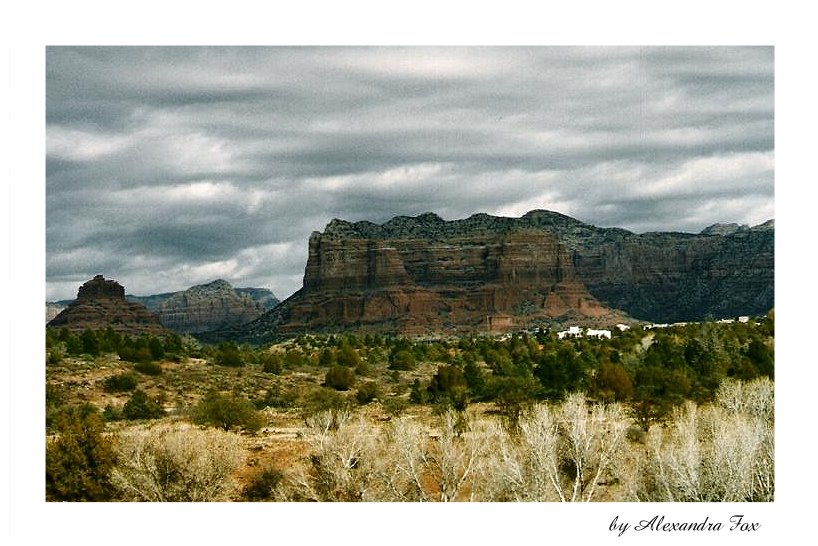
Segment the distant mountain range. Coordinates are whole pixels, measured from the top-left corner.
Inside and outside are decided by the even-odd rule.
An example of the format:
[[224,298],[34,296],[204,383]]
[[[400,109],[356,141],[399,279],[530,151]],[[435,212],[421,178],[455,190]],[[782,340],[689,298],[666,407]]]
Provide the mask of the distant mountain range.
[[[262,288],[234,288],[226,281],[220,279],[206,284],[194,286],[184,291],[172,292],[146,296],[124,295],[125,301],[142,306],[157,316],[159,322],[165,327],[179,333],[195,333],[231,327],[253,320],[277,305],[279,301],[270,290]],[[46,317],[48,321],[54,318],[58,312],[72,304],[76,300],[66,300],[46,303]]]

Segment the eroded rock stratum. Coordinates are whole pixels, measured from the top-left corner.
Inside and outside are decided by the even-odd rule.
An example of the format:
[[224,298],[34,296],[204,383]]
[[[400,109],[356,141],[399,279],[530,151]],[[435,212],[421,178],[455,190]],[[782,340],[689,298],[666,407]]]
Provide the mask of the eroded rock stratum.
[[774,221],[754,227],[709,228],[698,234],[668,232],[637,234],[619,228],[598,228],[550,211],[533,211],[517,219],[478,214],[462,220],[446,221],[431,213],[413,217],[397,217],[385,223],[333,221],[310,238],[303,288],[269,313],[231,333],[239,338],[253,340],[310,331],[329,331],[353,328],[389,333],[477,332],[579,320],[596,324],[613,323],[631,318],[656,321],[699,320],[703,318],[765,313],[773,307]]

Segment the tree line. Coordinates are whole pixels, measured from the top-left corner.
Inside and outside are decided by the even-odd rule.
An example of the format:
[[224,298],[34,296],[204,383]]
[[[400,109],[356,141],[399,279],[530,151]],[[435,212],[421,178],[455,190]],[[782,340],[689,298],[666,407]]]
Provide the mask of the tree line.
[[66,329],[46,331],[47,362],[54,364],[65,354],[94,357],[107,352],[116,352],[121,360],[135,364],[135,371],[147,374],[162,373],[158,361],[194,357],[203,358],[216,365],[231,367],[255,366],[271,374],[285,374],[301,368],[324,369],[325,387],[338,391],[353,391],[365,403],[382,394],[370,377],[385,369],[395,381],[422,363],[435,363],[437,370],[428,380],[415,379],[408,399],[411,403],[442,405],[461,409],[471,402],[494,402],[512,415],[534,402],[562,400],[567,393],[584,392],[594,401],[627,403],[645,428],[685,401],[711,402],[721,382],[727,378],[750,380],[761,377],[774,378],[774,318],[771,314],[754,322],[725,324],[707,322],[647,331],[637,327],[617,334],[611,339],[558,339],[554,332],[520,333],[505,339],[478,337],[425,341],[375,335],[342,334],[325,336],[302,335],[281,346],[259,347],[226,342],[207,346],[177,335],[128,337],[109,329],[74,334]]

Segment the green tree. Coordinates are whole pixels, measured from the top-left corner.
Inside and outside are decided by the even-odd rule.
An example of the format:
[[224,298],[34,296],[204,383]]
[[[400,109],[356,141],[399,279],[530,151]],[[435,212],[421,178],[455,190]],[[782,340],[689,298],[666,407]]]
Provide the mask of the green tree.
[[72,411],[71,407],[66,405],[68,397],[68,391],[63,387],[50,383],[46,383],[45,388],[45,408],[46,428],[47,432],[52,433],[59,422],[60,416],[66,411]]
[[55,438],[49,441],[46,448],[46,501],[107,501],[112,499],[114,489],[111,484],[111,473],[116,463],[116,457],[113,441],[104,434],[104,423],[93,406],[85,405],[62,413],[56,420],[55,427],[57,433]]
[[134,348],[132,360],[138,364],[148,364],[152,363],[153,359],[149,347],[142,345]]
[[412,352],[405,349],[401,349],[390,354],[390,363],[389,368],[394,370],[407,371],[414,369],[416,365],[416,361]]
[[163,342],[165,352],[179,354],[185,352],[184,344],[182,338],[178,334],[174,333],[170,333],[165,336]]
[[494,400],[506,430],[513,434],[519,433],[519,425],[521,417],[528,413],[532,408],[539,390],[538,381],[532,376],[517,375],[513,376],[501,376],[492,378],[489,388],[493,395]]
[[596,393],[602,400],[609,401],[623,401],[632,397],[634,389],[631,379],[622,365],[603,362],[600,366],[594,378],[594,385]]
[[336,391],[323,387],[319,387],[310,391],[303,397],[302,406],[302,417],[307,424],[318,415],[324,414],[330,417],[330,422],[329,426],[330,430],[337,430],[338,426],[349,417],[354,408],[354,404],[350,398]]
[[436,399],[448,395],[454,391],[459,390],[465,390],[468,386],[462,370],[456,366],[450,365],[444,365],[438,367],[436,374],[432,377],[428,388],[431,398]]
[[63,351],[57,346],[50,348],[47,352],[47,357],[46,361],[47,365],[55,365],[61,363],[64,357]]
[[216,358],[216,362],[218,365],[232,367],[238,367],[243,366],[244,363],[240,352],[236,344],[232,342],[223,342],[218,347]]
[[753,364],[760,374],[773,378],[774,376],[774,358],[772,350],[769,347],[762,339],[755,337],[750,342],[747,349],[747,359]]
[[152,360],[159,360],[164,359],[165,353],[164,347],[161,340],[155,336],[151,336],[148,341],[148,348],[151,354]]
[[428,389],[422,387],[422,385],[419,379],[415,378],[411,386],[410,395],[410,399],[413,403],[420,404],[424,404],[428,402],[429,398],[429,393]]
[[660,367],[668,369],[675,369],[684,368],[686,364],[684,352],[684,347],[680,346],[673,337],[665,333],[657,333],[653,342],[648,349],[644,357],[645,365],[655,367]]
[[465,363],[463,370],[463,375],[470,392],[474,398],[481,398],[485,392],[486,380],[484,372],[477,364],[472,353],[465,353],[469,355],[469,357],[464,356]]
[[321,352],[319,358],[319,365],[323,367],[330,367],[335,365],[336,363],[335,351],[330,348],[324,348]]
[[336,390],[343,391],[349,390],[355,383],[355,374],[353,370],[344,366],[337,365],[330,368],[327,372],[325,378],[325,384],[330,387]]
[[637,371],[635,381],[633,410],[635,418],[644,431],[648,431],[652,424],[664,421],[670,414],[674,407],[681,403],[690,390],[691,383],[681,370],[669,370],[654,366],[644,366]]
[[100,344],[96,334],[92,329],[86,329],[80,334],[80,339],[82,346],[82,353],[95,357],[100,355]]
[[253,406],[260,410],[267,407],[278,408],[290,408],[298,405],[298,395],[294,389],[287,389],[279,385],[274,384],[269,387],[264,396],[253,401]]
[[111,393],[133,391],[136,387],[138,382],[137,375],[127,372],[109,377],[103,381],[103,387],[106,392]]
[[228,431],[234,428],[241,428],[249,432],[255,432],[262,428],[264,421],[262,417],[255,409],[250,401],[238,396],[230,395],[225,395],[216,390],[210,390],[192,410],[191,417],[195,424],[210,425]]
[[[580,368],[576,361],[576,353],[571,345],[563,345],[555,352],[549,352],[542,355],[534,370],[535,375],[543,388],[543,395],[549,399],[556,400],[561,398],[566,390],[570,390],[569,386],[579,382],[582,376]],[[569,379],[569,369],[571,374]]]
[[150,419],[160,418],[165,415],[165,410],[156,402],[150,399],[144,391],[137,389],[133,393],[130,399],[123,405],[122,414],[124,418],[129,420]]
[[97,335],[100,345],[100,350],[105,353],[116,352],[121,344],[122,342],[122,335],[114,330],[111,326],[108,326],[104,329],[97,331]]
[[376,382],[372,381],[366,381],[358,387],[355,397],[359,404],[364,405],[369,403],[379,397],[379,390]]
[[490,349],[485,352],[485,362],[493,371],[496,375],[513,375],[514,371],[514,363],[509,353],[503,346],[498,349]]
[[286,367],[292,369],[301,367],[308,363],[307,359],[301,350],[293,348],[286,351],[285,355],[284,360]]
[[265,373],[280,374],[283,368],[283,364],[282,359],[279,353],[267,351],[269,352],[264,352],[259,356],[259,360]]
[[83,344],[79,337],[66,329],[66,335],[62,337],[64,337],[64,342],[66,347],[66,351],[69,355],[76,356],[83,354],[84,349]]
[[361,360],[359,355],[356,349],[346,342],[342,342],[337,355],[337,364],[343,366],[354,368],[360,364]]
[[[140,373],[151,376],[159,376],[162,372],[162,367],[160,363],[151,361],[149,357],[147,361],[143,360],[137,361],[134,366],[134,370]],[[138,350],[141,351],[148,351],[146,347]]]

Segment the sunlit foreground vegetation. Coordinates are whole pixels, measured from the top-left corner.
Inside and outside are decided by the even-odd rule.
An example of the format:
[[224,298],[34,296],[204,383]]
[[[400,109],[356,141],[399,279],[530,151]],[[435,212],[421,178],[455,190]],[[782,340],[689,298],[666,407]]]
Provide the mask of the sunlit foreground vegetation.
[[456,500],[493,501],[770,501],[773,497],[773,466],[772,383],[765,379],[746,384],[728,380],[720,391],[716,403],[701,407],[690,401],[676,411],[668,426],[654,426],[644,435],[637,433],[621,404],[588,404],[583,394],[572,394],[559,404],[538,404],[520,419],[518,429],[510,431],[495,420],[468,420],[449,412],[442,415],[436,435],[411,420],[398,419],[380,428],[352,415],[333,427],[332,417],[321,413],[310,422],[311,465],[305,473],[295,476],[290,487],[279,492],[282,498],[329,500],[447,501]]
[[725,380],[714,403],[701,406],[689,401],[676,409],[668,423],[642,431],[619,403],[589,404],[583,394],[569,394],[563,402],[533,405],[511,430],[497,418],[476,418],[449,409],[428,425],[406,416],[375,424],[356,412],[342,409],[322,411],[305,418],[303,464],[288,469],[272,467],[258,469],[241,488],[233,475],[249,458],[240,433],[176,422],[131,427],[113,435],[104,433],[101,419],[93,412],[77,418],[47,445],[47,491],[51,499],[162,501],[268,500],[385,501],[772,501],[774,486],[773,383],[765,378],[748,382]]
[[773,319],[769,316],[758,323],[690,325],[658,332],[631,331],[611,340],[558,340],[551,334],[517,335],[505,340],[487,338],[424,341],[348,335],[300,338],[269,347],[240,346],[230,343],[208,347],[180,337],[127,339],[108,331],[82,333],[48,331],[46,379],[46,499],[70,501],[770,501],[774,498],[774,438]]

